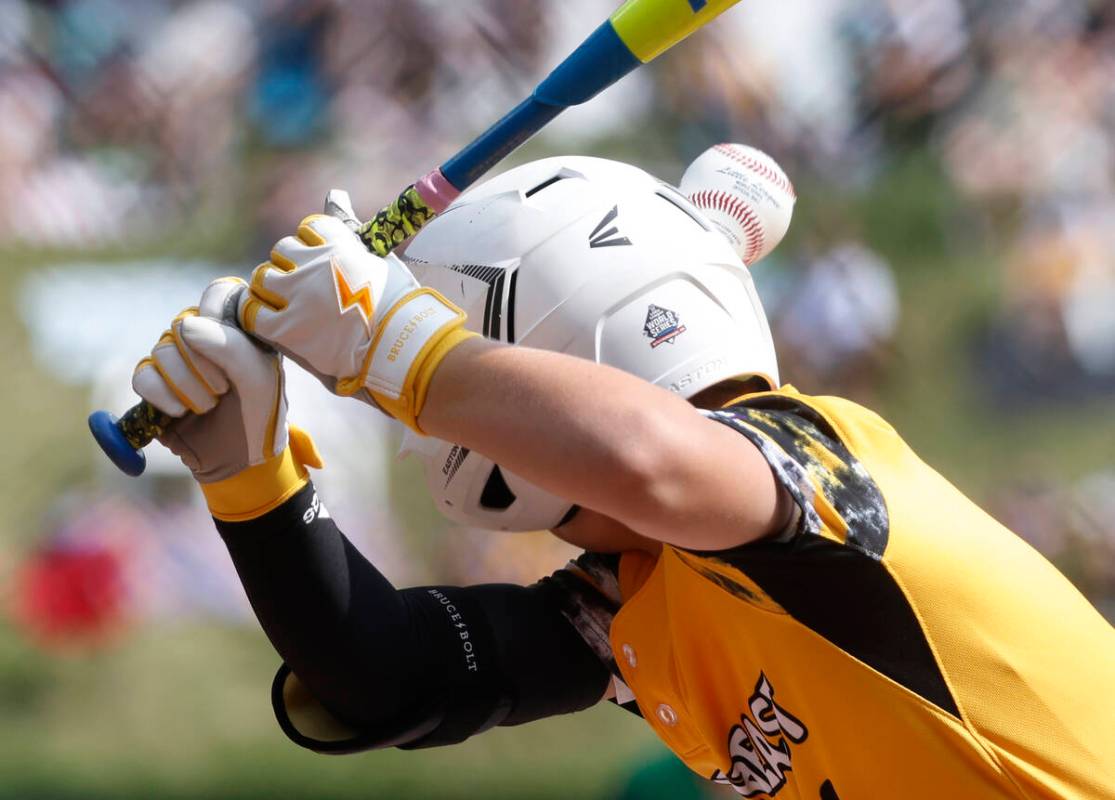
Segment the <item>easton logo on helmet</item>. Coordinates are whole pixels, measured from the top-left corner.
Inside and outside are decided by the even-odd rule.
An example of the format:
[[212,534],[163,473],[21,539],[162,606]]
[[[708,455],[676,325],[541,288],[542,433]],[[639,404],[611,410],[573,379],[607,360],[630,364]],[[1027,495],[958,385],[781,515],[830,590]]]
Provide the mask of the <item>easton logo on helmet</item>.
[[613,225],[604,229],[618,217],[618,205],[613,207],[590,233],[589,240],[589,248],[594,248],[614,246],[629,246],[633,243],[626,237],[619,236],[618,226]]
[[451,450],[446,459],[441,471],[446,477],[445,486],[446,488],[453,479],[470,452],[468,448],[463,447],[459,445],[453,445]]
[[647,318],[644,327],[644,335],[651,339],[650,346],[653,349],[666,342],[673,344],[676,338],[686,331],[686,327],[680,323],[679,315],[674,311],[651,304],[648,308]]

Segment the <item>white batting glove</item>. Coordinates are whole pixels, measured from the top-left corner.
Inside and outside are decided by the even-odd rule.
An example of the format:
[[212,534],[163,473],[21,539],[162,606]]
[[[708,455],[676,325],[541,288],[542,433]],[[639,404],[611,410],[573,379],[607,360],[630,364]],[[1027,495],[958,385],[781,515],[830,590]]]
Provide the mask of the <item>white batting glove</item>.
[[350,226],[355,219],[344,192],[331,192],[325,207],[335,216],[313,215],[303,220],[295,236],[284,237],[272,249],[270,261],[257,267],[238,310],[243,328],[283,352],[317,375],[332,392],[368,400],[420,433],[417,422],[431,377],[444,355],[473,334],[463,329],[466,314],[434,290],[421,287],[404,264],[392,254],[383,259],[369,252]]
[[288,429],[281,356],[260,346],[222,316],[225,306],[245,284],[240,279],[226,278],[211,283],[197,307],[186,309],[175,318],[148,356],[139,362],[133,375],[133,388],[142,397],[177,420],[159,440],[183,460],[201,485],[214,514],[224,519],[245,519],[260,515],[281,503],[307,482],[305,465],[321,466],[309,436],[295,428]]

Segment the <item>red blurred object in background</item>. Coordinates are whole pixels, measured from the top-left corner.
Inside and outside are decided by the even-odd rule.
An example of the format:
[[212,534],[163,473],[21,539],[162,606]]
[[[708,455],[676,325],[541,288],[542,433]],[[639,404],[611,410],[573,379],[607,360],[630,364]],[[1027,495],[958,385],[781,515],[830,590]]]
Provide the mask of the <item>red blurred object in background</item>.
[[126,602],[125,564],[121,555],[106,544],[85,542],[77,545],[66,542],[55,542],[33,553],[16,572],[13,615],[36,642],[49,648],[94,647],[106,644],[124,627]]

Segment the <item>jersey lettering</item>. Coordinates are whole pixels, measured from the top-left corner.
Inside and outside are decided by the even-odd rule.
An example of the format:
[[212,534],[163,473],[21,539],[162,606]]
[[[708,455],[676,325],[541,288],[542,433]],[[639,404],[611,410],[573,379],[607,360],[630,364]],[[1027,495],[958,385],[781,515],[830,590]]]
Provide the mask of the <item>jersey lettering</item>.
[[808,730],[798,718],[776,702],[774,689],[767,677],[761,672],[754,691],[747,704],[748,711],[740,715],[740,724],[732,726],[728,734],[727,748],[732,761],[731,770],[726,774],[717,769],[711,777],[714,781],[731,785],[742,797],[775,796],[787,783],[786,773],[792,770],[791,744],[801,744],[808,736]]

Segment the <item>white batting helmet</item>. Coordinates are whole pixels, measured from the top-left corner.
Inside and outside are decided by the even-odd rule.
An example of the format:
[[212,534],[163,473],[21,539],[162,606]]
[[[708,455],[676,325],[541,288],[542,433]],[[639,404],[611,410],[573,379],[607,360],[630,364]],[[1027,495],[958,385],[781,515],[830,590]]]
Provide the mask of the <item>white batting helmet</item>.
[[[773,388],[779,383],[776,359],[767,321],[749,273],[727,240],[676,190],[636,167],[604,159],[566,156],[540,160],[510,170],[465,193],[411,242],[403,256],[421,283],[437,289],[469,312],[468,327],[494,340],[570,354],[614,366],[687,397],[726,379],[760,377]],[[408,434],[402,448],[423,458],[428,485],[438,507],[450,520],[478,527],[502,530],[536,530],[557,527],[572,507],[570,503],[524,481],[478,453],[432,438]]]

